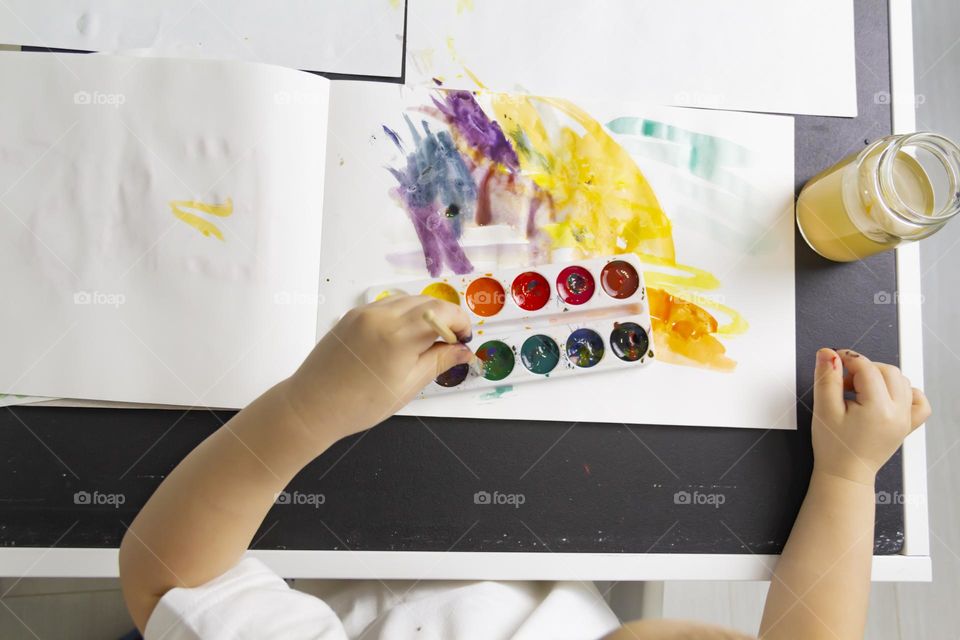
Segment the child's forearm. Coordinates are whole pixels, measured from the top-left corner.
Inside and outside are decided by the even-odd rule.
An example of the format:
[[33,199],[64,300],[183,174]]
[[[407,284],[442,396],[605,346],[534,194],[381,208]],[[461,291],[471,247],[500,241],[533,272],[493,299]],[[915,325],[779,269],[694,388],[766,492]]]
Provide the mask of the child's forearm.
[[875,500],[873,486],[814,470],[806,497],[775,571],[763,614],[759,635],[765,639],[788,638],[827,638],[832,639],[863,638],[869,594],[873,544]]
[[120,569],[124,595],[135,622],[142,629],[156,604],[166,591],[177,586],[197,586],[230,569],[247,548],[279,491],[307,464],[335,441],[336,437],[323,437],[323,429],[307,429],[287,401],[287,381],[269,390],[208,438],[185,458],[163,482],[130,526],[120,548]]
[[134,621],[142,629],[160,598],[173,587],[200,585],[231,569],[247,548],[279,491],[305,466],[338,439],[374,426],[411,400],[434,376],[471,360],[472,352],[465,345],[437,343],[437,331],[425,319],[428,313],[466,342],[470,335],[470,318],[460,306],[433,298],[397,294],[349,311],[319,342],[293,376],[265,393],[197,447],[164,481],[129,528],[120,549],[121,580],[125,598]]

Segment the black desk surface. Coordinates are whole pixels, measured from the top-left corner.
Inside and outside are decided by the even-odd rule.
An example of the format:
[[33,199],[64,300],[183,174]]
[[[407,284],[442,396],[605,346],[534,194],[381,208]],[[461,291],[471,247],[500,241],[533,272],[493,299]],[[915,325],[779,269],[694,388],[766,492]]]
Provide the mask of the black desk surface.
[[[325,494],[322,507],[277,505],[268,515],[254,545],[259,549],[304,549],[703,553],[779,553],[802,501],[812,462],[809,434],[812,372],[816,348],[821,346],[854,347],[874,359],[898,363],[897,306],[873,304],[877,291],[896,291],[895,257],[890,253],[849,265],[827,264],[796,237],[798,431],[794,432],[638,425],[577,424],[394,417],[382,426],[338,444],[296,477],[288,491]],[[131,519],[165,476],[195,445],[230,417],[230,413],[23,407],[0,411],[0,546],[117,547]],[[858,118],[796,117],[796,188],[819,170],[891,130],[890,101],[874,98],[890,90],[887,7],[886,0],[856,0]],[[877,507],[875,553],[892,554],[900,551],[904,536],[902,507],[894,504]],[[126,500],[119,508],[74,504],[74,492],[122,493]],[[475,491],[524,494],[521,507],[475,505]],[[892,493],[901,489],[901,459],[898,453],[878,476],[877,489]],[[723,506],[674,504],[675,491],[724,494]]]

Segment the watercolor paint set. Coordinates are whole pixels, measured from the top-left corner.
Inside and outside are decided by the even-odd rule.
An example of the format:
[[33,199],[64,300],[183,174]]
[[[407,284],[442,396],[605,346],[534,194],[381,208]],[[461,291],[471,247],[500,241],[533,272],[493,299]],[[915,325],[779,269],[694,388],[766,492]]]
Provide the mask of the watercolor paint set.
[[462,306],[472,317],[474,334],[472,345],[478,358],[475,365],[460,365],[442,374],[421,393],[426,396],[455,391],[505,386],[526,382],[644,365],[654,358],[649,308],[639,259],[633,253],[562,264],[548,264],[523,269],[431,279],[369,288],[366,295],[368,302],[399,293],[428,295]]

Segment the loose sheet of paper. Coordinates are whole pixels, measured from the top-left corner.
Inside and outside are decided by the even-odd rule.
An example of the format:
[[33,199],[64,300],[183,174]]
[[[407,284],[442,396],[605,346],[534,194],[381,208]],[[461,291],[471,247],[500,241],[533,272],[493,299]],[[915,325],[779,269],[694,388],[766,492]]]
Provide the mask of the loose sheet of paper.
[[141,48],[184,57],[213,57],[271,63],[305,70],[396,77],[401,76],[404,32],[404,0],[317,0],[309,2],[272,2],[261,0],[168,0],[145,2],[118,0],[6,0],[0,4],[0,43],[112,52]]
[[314,344],[328,81],[310,74],[264,65],[105,56],[0,53],[0,82],[6,98],[0,105],[0,268],[5,275],[4,304],[0,306],[0,392],[44,396],[240,408],[296,368]]
[[[453,153],[439,153],[442,166],[431,166],[431,148],[449,148],[452,126],[433,101],[445,106],[443,93],[343,81],[332,86],[322,250],[318,333],[325,333],[346,309],[361,302],[368,287],[428,277],[423,250],[390,167],[402,175],[415,165],[423,169],[411,182],[426,190],[441,170],[446,177],[440,191],[465,195],[446,215],[461,216],[462,234],[459,241],[475,272],[575,258],[577,252],[559,248],[535,258],[528,223],[532,192],[555,203],[554,221],[575,220],[592,206],[598,211],[623,209],[620,188],[649,183],[669,223],[656,227],[640,222],[635,235],[672,236],[673,262],[666,241],[652,240],[645,249],[665,257],[646,274],[648,284],[681,294],[695,308],[714,314],[723,330],[717,336],[727,353],[710,361],[713,367],[735,366],[728,372],[668,363],[664,349],[648,367],[522,384],[492,392],[462,392],[415,401],[404,409],[405,414],[487,418],[695,425],[789,429],[796,428],[793,182],[793,119],[788,117],[646,106],[623,102],[504,99],[498,119],[516,152],[524,140],[519,172],[498,167],[486,181],[484,165],[474,166],[468,178],[456,173]],[[531,105],[543,120],[546,139],[519,116]],[[489,134],[481,142],[510,165],[509,152]],[[547,158],[548,172],[540,175],[524,166],[524,159]],[[479,198],[489,198],[488,222],[478,224]],[[457,137],[459,154],[474,159],[485,154],[462,146],[464,137]],[[473,345],[497,337],[478,324]],[[478,98],[487,116],[498,113],[488,94]],[[465,119],[468,127],[484,130],[483,118],[474,113]],[[586,223],[576,231],[586,238],[602,232]],[[683,343],[682,327],[670,334]]]
[[707,108],[852,117],[857,115],[853,0],[809,0],[805,2],[770,2],[766,0],[729,0],[705,3],[699,0],[596,0],[589,2],[557,2],[549,0],[485,0],[467,3],[448,0],[409,0],[407,83],[442,81],[447,86],[476,89],[475,79],[494,90],[528,92],[543,95],[578,95]]

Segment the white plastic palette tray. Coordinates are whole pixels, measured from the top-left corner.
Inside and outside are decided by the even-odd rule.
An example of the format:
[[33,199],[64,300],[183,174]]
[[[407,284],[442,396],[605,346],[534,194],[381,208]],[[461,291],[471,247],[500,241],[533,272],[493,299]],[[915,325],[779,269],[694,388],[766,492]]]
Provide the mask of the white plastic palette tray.
[[649,308],[639,260],[635,255],[626,254],[569,263],[541,265],[533,268],[415,281],[369,288],[366,297],[369,302],[393,293],[426,294],[441,298],[462,306],[472,316],[474,328],[473,346],[480,362],[473,366],[462,365],[443,374],[423,390],[421,397],[464,390],[510,386],[520,383],[645,365],[654,358]]

